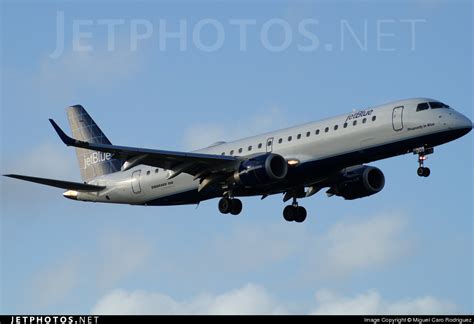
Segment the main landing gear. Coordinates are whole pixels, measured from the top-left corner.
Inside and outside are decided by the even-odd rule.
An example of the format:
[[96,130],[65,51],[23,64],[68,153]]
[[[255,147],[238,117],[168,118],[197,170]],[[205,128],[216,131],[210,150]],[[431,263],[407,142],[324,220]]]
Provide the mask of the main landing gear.
[[221,198],[218,204],[219,211],[223,214],[228,214],[237,215],[241,213],[242,209],[242,204],[241,200],[233,198],[232,198],[225,197]]
[[418,148],[413,151],[414,154],[418,154],[418,162],[419,166],[417,170],[417,172],[418,176],[423,177],[428,177],[431,173],[429,168],[425,167],[424,166],[424,162],[427,158],[426,155],[431,154],[434,152],[433,148],[427,148],[421,147],[423,148]]
[[295,197],[293,201],[292,205],[289,205],[284,208],[283,215],[284,219],[289,222],[294,221],[298,223],[300,223],[304,222],[307,216],[307,212],[305,208],[298,205],[298,204]]

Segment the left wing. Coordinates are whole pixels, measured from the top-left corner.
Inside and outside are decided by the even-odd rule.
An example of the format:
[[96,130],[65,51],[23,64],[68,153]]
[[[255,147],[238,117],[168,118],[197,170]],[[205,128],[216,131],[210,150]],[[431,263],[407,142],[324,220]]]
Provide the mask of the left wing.
[[205,179],[214,174],[226,174],[235,170],[241,162],[237,157],[210,154],[206,154],[187,152],[179,152],[120,146],[97,143],[91,143],[74,139],[65,134],[63,130],[51,119],[49,120],[63,142],[68,146],[78,147],[93,150],[111,153],[114,157],[125,161],[122,167],[122,171],[127,170],[137,165],[142,164],[166,169],[174,171],[169,178],[173,178],[182,173],[187,173],[195,176],[195,178]]
[[69,190],[73,190],[81,192],[98,192],[106,188],[105,186],[99,186],[81,183],[59,180],[43,178],[27,176],[14,174],[7,174],[3,176],[36,183]]

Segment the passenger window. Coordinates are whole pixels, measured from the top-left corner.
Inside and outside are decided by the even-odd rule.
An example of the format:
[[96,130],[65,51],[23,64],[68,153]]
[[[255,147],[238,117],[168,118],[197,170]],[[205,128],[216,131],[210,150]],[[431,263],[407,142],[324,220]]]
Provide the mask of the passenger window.
[[343,127],[346,128],[347,128],[348,124],[347,122],[345,123],[344,123]]
[[367,119],[368,118],[363,118],[362,123],[366,123]]
[[249,146],[248,149],[248,151],[251,151],[252,150],[252,146]]
[[159,171],[158,167],[156,170],[155,168],[155,173],[158,173]]
[[372,119],[372,121],[375,121],[376,120],[376,116],[373,116]]
[[301,134],[298,134],[297,137],[298,140],[301,139]]
[[280,145],[283,141],[283,139],[281,137],[278,142]]
[[262,143],[259,143],[258,146],[259,149],[263,148],[262,147]]
[[288,139],[289,143],[292,139],[292,136],[289,136]]
[[427,102],[423,103],[418,104],[416,111],[418,112],[419,111],[425,110],[429,109],[429,106]]
[[151,175],[149,174],[151,173],[149,169],[146,173],[147,175]]
[[335,125],[334,128],[334,130],[337,130],[338,129],[338,125]]
[[325,130],[326,134],[329,130],[329,127],[326,127]]
[[225,155],[225,152],[222,152],[221,155]]
[[356,126],[357,124],[357,120],[354,120],[353,122],[353,126]]
[[310,137],[311,132],[308,131],[306,134],[306,137]]
[[320,131],[318,128],[315,133],[317,135],[319,135]]
[[230,153],[231,156],[234,155],[234,150],[231,150]]
[[239,148],[238,152],[241,153],[242,153],[243,149],[241,148]]

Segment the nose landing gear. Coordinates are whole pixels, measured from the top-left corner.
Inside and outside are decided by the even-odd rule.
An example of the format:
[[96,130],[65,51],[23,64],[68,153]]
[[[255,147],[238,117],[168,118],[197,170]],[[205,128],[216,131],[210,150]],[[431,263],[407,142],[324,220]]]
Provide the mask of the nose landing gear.
[[418,162],[419,166],[417,170],[417,172],[418,176],[423,177],[427,177],[429,176],[431,172],[429,168],[428,167],[424,167],[424,162],[427,158],[426,155],[431,154],[434,152],[434,148],[426,148],[422,147],[414,150],[413,151],[414,154],[418,154]]

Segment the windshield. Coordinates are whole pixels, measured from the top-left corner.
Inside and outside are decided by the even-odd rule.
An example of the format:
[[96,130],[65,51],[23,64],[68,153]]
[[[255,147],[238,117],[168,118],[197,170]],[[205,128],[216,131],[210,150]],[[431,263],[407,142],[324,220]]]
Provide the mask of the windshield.
[[444,108],[450,108],[449,106],[441,102],[431,102],[429,103],[431,108],[433,109]]
[[449,106],[441,102],[425,102],[418,104],[416,109],[417,113],[419,111],[427,110],[431,108],[432,109],[446,108],[450,108]]

